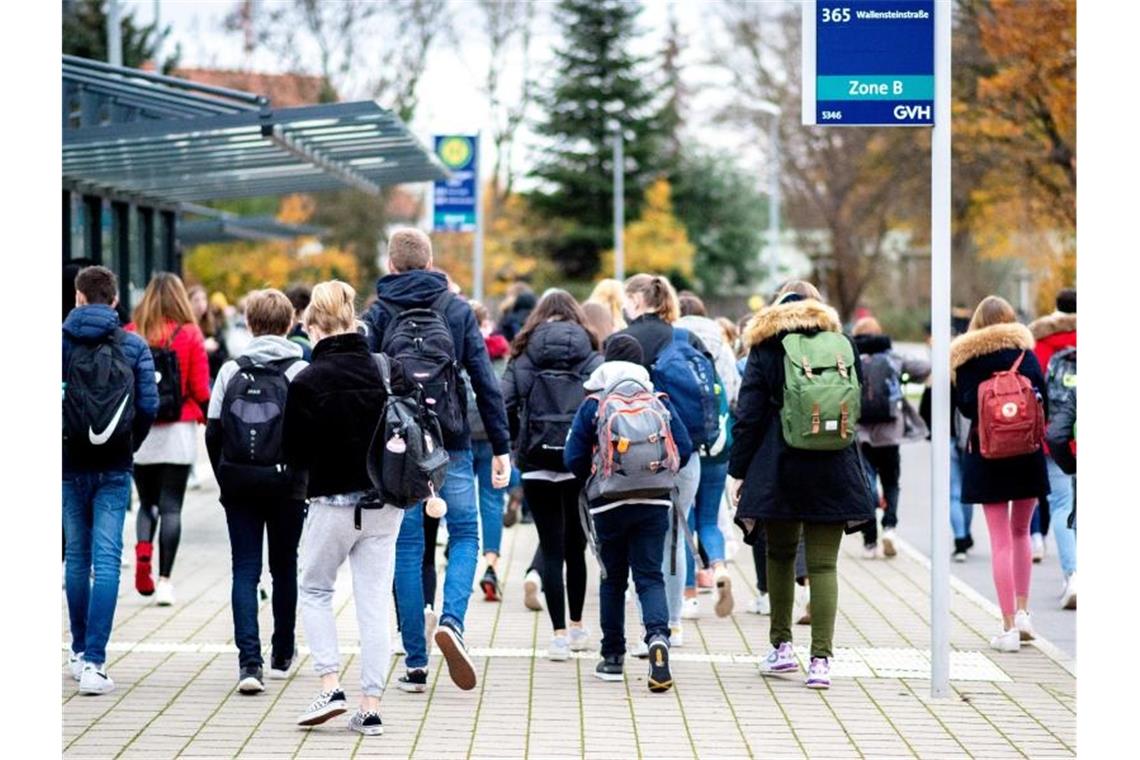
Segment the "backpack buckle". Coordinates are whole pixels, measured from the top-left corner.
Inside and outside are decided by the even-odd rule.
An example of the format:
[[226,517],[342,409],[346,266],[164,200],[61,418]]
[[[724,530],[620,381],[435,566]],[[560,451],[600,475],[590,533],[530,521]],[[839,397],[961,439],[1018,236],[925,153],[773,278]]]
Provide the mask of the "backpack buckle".
[[840,406],[840,439],[846,439],[847,435],[849,414],[846,402],[842,402]]
[[805,375],[809,379],[813,377],[813,373],[809,358],[805,355],[802,359],[802,364]]
[[848,377],[848,369],[841,355],[837,355],[836,359],[837,361],[837,369],[840,375],[845,379]]
[[815,435],[819,434],[821,421],[820,420],[820,405],[816,403],[812,406],[811,423],[811,434]]

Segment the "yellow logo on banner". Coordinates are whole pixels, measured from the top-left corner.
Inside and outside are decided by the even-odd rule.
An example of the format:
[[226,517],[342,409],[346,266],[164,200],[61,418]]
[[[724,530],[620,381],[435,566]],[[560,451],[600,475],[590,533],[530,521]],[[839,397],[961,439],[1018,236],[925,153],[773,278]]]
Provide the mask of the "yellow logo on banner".
[[438,153],[441,159],[449,168],[456,169],[463,167],[469,162],[472,154],[471,141],[467,138],[459,136],[445,138],[440,144]]

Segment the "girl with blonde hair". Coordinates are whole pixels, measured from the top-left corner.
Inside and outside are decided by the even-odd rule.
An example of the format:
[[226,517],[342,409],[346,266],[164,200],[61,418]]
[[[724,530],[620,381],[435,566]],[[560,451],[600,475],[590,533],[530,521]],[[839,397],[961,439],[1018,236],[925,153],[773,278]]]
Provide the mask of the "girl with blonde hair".
[[608,278],[600,281],[596,284],[586,303],[596,303],[606,308],[610,313],[614,330],[623,330],[627,325],[623,311],[624,291],[622,283],[616,279]]

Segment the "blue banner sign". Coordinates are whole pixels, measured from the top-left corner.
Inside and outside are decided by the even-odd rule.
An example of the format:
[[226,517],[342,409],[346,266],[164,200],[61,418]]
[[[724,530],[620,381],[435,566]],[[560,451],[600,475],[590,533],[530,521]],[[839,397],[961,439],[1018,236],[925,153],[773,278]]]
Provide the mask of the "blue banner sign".
[[934,124],[934,0],[815,0],[804,5],[804,99],[803,120],[805,124],[883,126],[929,126]]
[[438,180],[434,183],[433,202],[433,230],[438,231],[452,231],[475,232],[477,224],[476,216],[478,195],[477,188],[478,168],[477,164],[476,137],[465,135],[437,135],[434,139],[434,147],[436,154],[451,173],[451,179]]

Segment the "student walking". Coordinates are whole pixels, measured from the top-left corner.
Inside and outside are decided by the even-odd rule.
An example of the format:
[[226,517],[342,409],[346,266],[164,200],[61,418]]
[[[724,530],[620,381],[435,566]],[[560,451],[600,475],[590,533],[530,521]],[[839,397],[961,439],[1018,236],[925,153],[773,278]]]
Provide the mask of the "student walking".
[[[574,416],[585,397],[583,383],[602,361],[596,335],[587,328],[584,314],[572,296],[561,290],[551,290],[544,294],[513,341],[510,359],[501,385],[526,500],[531,506],[541,550],[541,577],[554,634],[547,652],[551,660],[566,661],[572,651],[582,651],[588,647],[589,633],[582,622],[587,577],[585,556],[586,538],[581,527],[578,505],[582,482],[563,462],[563,450]],[[566,618],[567,601],[569,605],[569,627]]]
[[293,306],[282,292],[271,289],[252,292],[246,298],[247,320],[253,339],[238,358],[227,361],[218,371],[207,412],[206,444],[224,508],[231,547],[232,575],[231,605],[239,665],[238,691],[243,694],[255,694],[264,690],[262,649],[258,621],[258,584],[261,576],[263,544],[268,536],[268,562],[272,580],[273,629],[269,676],[280,680],[288,676],[295,654],[295,619],[297,603],[297,551],[305,515],[305,484],[303,474],[287,466],[284,448],[284,415],[290,382],[306,367],[301,346],[286,337],[293,323]]
[[767,538],[767,573],[771,610],[769,639],[772,649],[759,666],[762,675],[798,672],[799,667],[792,650],[792,617],[795,594],[797,545],[802,534],[811,589],[811,660],[806,685],[811,688],[829,688],[833,637],[838,602],[837,559],[842,536],[874,516],[871,494],[855,440],[862,368],[852,341],[843,336],[837,312],[824,304],[814,285],[797,281],[784,285],[773,305],[757,312],[746,329],[746,340],[751,346],[738,402],[729,467],[729,496],[738,507],[735,521],[743,529],[745,542],[753,545],[760,530]]
[[379,502],[366,468],[367,453],[387,399],[380,371],[364,337],[356,329],[353,288],[336,280],[315,285],[305,317],[305,329],[315,342],[310,365],[296,375],[290,385],[285,412],[285,452],[288,465],[307,474],[308,513],[300,549],[301,578],[299,588],[302,619],[315,670],[320,679],[320,692],[298,719],[298,726],[315,726],[347,711],[347,698],[340,682],[341,667],[336,622],[332,602],[338,569],[347,559],[350,563],[361,651],[361,700],[347,727],[364,735],[379,735],[384,730],[378,707],[388,677],[389,651],[389,617],[396,542],[405,511]]
[[1002,297],[988,296],[977,306],[967,332],[952,341],[950,358],[955,404],[970,422],[969,442],[962,460],[962,500],[982,504],[990,536],[993,576],[1003,620],[1003,632],[991,639],[991,647],[1002,652],[1018,652],[1021,642],[1035,638],[1027,606],[1031,575],[1030,521],[1038,500],[1050,492],[1043,447],[1043,418],[1048,406],[1043,372],[1033,351],[1034,339],[1028,328],[1018,323],[1014,309]]
[[[168,606],[176,602],[171,576],[181,536],[181,512],[191,468],[198,456],[198,426],[206,424],[205,410],[210,398],[208,360],[203,335],[195,320],[186,289],[178,275],[161,271],[152,278],[126,329],[143,337],[150,347],[155,367],[159,404],[155,423],[134,456],[134,479],[140,502],[136,525],[136,591],[145,596],[154,595],[157,605]],[[158,540],[159,576],[157,586],[152,577],[152,558],[156,531]]]
[[930,361],[898,354],[892,348],[891,340],[874,317],[864,317],[855,323],[852,333],[862,366],[863,384],[858,439],[862,457],[873,490],[877,479],[881,485],[885,505],[882,521],[883,532],[880,547],[876,520],[869,521],[863,526],[864,559],[896,556],[895,532],[898,521],[901,467],[900,446],[903,442],[927,439],[928,429],[916,410],[905,397],[903,390],[908,381],[922,382],[930,373]]
[[123,525],[130,502],[131,455],[146,436],[159,406],[153,362],[145,340],[121,330],[117,309],[118,282],[113,272],[99,265],[82,268],[74,279],[75,306],[67,316],[62,327],[63,476],[62,483],[65,554],[65,586],[72,641],[67,664],[81,694],[106,694],[115,687],[106,670],[106,645],[111,633],[117,601],[121,566]]
[[664,394],[655,393],[643,360],[640,344],[628,335],[616,334],[606,341],[605,360],[584,383],[589,394],[575,415],[564,453],[565,466],[586,483],[585,498],[603,571],[600,589],[601,660],[596,667],[595,676],[604,681],[621,681],[624,677],[624,609],[628,575],[632,574],[639,601],[649,664],[648,689],[658,694],[671,688],[673,681],[669,665],[670,638],[668,605],[665,596],[663,561],[674,476],[693,452],[691,442],[675,408]]
[[[440,494],[447,503],[448,563],[443,592],[444,601],[433,639],[444,655],[452,681],[463,690],[473,689],[478,680],[463,639],[463,626],[478,561],[479,539],[472,450],[463,385],[458,371],[461,366],[470,378],[481,418],[492,448],[492,486],[503,489],[509,481],[509,433],[498,379],[494,373],[481,332],[469,305],[450,291],[445,274],[433,270],[431,240],[421,230],[406,228],[395,231],[389,240],[389,264],[393,272],[377,282],[378,300],[363,317],[370,330],[371,349],[384,352],[402,365],[405,378],[422,386],[428,403],[438,415],[449,460],[447,476]],[[406,512],[397,543],[396,583],[407,674],[400,679],[400,689],[422,693],[426,688],[428,658],[425,638],[422,575],[424,539],[422,506]]]

